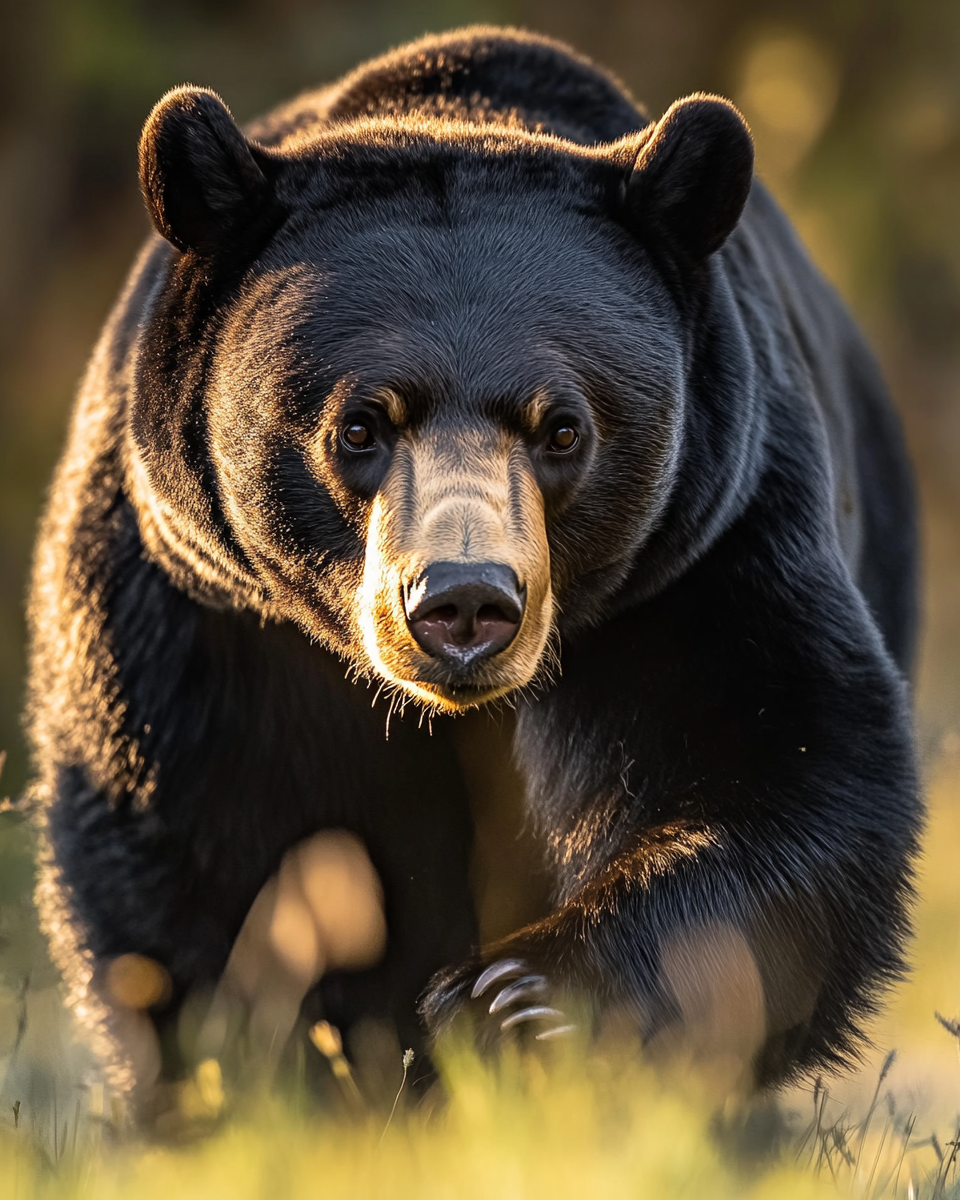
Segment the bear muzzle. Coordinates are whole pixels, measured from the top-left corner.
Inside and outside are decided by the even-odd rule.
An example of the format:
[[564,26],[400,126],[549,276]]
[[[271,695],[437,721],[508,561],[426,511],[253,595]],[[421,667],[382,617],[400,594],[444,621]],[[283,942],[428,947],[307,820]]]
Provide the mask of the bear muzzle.
[[430,656],[465,667],[500,653],[513,642],[521,626],[526,600],[526,588],[521,586],[514,570],[505,564],[493,562],[441,562],[431,563],[416,579],[404,584],[403,593],[405,614],[410,632],[420,647]]
[[554,609],[542,495],[522,440],[494,425],[472,424],[407,430],[398,438],[389,469],[369,509],[363,577],[358,594],[357,621],[365,653],[376,674],[422,702],[448,712],[462,711],[525,687],[540,671],[551,632]]

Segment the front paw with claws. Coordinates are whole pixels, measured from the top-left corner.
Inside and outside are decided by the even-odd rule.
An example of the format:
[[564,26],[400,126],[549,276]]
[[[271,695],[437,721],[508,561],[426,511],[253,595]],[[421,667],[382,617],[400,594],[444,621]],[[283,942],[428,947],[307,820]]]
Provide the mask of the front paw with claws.
[[502,958],[482,969],[468,968],[436,979],[424,1007],[424,1012],[434,1032],[440,1032],[454,1022],[459,1013],[468,1012],[473,1019],[478,1044],[482,1050],[493,1050],[509,1037],[531,1038],[539,1043],[571,1035],[577,1028],[556,1003],[553,986],[547,976],[536,971],[522,958]]

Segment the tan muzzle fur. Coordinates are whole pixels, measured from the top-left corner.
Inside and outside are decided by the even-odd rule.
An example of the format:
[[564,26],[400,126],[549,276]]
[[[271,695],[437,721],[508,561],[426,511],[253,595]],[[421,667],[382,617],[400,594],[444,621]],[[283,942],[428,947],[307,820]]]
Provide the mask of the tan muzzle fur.
[[[365,650],[379,675],[418,700],[448,712],[473,707],[530,683],[541,667],[552,629],[553,613],[549,551],[544,520],[543,499],[521,439],[497,428],[458,429],[455,435],[436,427],[413,434],[402,434],[396,446],[391,467],[373,503],[367,535],[364,574],[359,596],[358,620]],[[403,596],[404,586],[435,563],[501,563],[514,571],[527,599],[518,633],[506,649],[477,663],[466,676],[458,675],[449,664],[422,651],[409,630]]]

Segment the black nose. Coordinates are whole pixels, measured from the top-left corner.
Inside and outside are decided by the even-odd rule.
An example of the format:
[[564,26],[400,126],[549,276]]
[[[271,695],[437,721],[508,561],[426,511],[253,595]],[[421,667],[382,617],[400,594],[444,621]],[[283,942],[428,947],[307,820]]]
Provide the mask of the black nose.
[[450,659],[464,665],[500,652],[512,642],[520,626],[525,604],[525,589],[521,589],[515,572],[505,564],[437,562],[431,565],[414,581],[404,587],[404,599],[408,625],[418,644],[431,656]]

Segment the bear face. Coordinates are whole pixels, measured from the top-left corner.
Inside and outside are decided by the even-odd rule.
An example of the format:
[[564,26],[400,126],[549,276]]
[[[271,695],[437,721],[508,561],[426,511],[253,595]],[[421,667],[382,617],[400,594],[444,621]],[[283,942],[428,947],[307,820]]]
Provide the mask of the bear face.
[[144,188],[155,225],[180,251],[143,337],[139,386],[131,414],[131,460],[142,511],[155,515],[152,541],[164,555],[206,568],[216,590],[270,615],[290,619],[370,676],[427,705],[454,711],[494,699],[549,675],[553,637],[596,623],[670,504],[682,456],[693,320],[690,297],[711,286],[705,260],[735,225],[751,179],[750,139],[735,109],[703,97],[676,105],[658,125],[616,145],[587,148],[521,131],[491,133],[429,120],[414,129],[360,123],[292,149],[266,150],[246,141],[213,94],[188,89],[165,97],[148,123],[141,152]]

